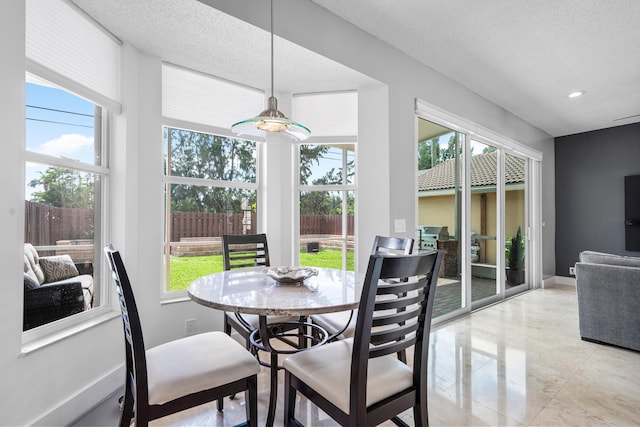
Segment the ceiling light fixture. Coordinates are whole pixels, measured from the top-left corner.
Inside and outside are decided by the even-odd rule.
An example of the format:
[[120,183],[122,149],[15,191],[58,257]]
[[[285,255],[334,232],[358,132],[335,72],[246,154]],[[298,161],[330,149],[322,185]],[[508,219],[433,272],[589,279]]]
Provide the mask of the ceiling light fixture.
[[581,96],[585,94],[585,92],[583,91],[576,91],[571,93],[567,96],[570,98],[576,98]]
[[232,125],[231,131],[240,135],[256,135],[263,136],[261,131],[268,132],[274,132],[287,134],[299,141],[307,139],[310,135],[310,130],[303,125],[290,120],[281,112],[277,108],[277,100],[274,95],[274,44],[273,21],[273,0],[270,0],[270,25],[271,47],[271,95],[268,99],[268,108],[255,117],[240,121]]

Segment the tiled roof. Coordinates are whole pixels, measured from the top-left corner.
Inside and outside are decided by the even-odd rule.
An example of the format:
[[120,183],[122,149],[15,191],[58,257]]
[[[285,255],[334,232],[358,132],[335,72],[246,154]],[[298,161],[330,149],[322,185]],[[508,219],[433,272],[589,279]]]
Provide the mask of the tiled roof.
[[[455,159],[449,159],[428,170],[419,172],[418,177],[418,191],[427,191],[449,189],[455,187]],[[471,185],[472,187],[497,185],[496,179],[497,173],[497,152],[475,155],[471,159],[471,170],[472,174]],[[508,155],[505,160],[506,177],[505,184],[519,183],[524,181],[524,160],[514,156]]]

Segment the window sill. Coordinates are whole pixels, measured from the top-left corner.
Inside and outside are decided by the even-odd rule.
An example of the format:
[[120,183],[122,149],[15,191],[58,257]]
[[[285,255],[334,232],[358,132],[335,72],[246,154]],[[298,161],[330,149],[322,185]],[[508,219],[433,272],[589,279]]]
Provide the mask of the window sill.
[[34,337],[32,339],[28,336],[29,332],[23,333],[23,343],[20,356],[25,357],[38,350],[44,348],[99,325],[115,318],[119,318],[121,315],[118,311],[109,310],[104,313],[68,327],[39,337]]

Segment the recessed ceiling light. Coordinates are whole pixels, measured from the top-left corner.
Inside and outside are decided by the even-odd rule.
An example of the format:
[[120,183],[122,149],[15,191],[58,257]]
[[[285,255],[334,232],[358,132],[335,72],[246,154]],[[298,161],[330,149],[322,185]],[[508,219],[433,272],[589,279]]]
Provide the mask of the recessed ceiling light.
[[570,98],[574,98],[579,97],[585,94],[585,92],[583,91],[576,91],[571,93],[567,96]]

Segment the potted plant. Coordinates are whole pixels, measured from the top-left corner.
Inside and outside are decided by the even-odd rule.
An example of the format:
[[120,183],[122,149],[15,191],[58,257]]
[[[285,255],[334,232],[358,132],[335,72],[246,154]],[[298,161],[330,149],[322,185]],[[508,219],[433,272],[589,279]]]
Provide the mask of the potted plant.
[[524,241],[521,232],[521,228],[518,227],[516,234],[507,240],[507,244],[505,246],[505,257],[507,261],[507,266],[506,270],[507,282],[511,285],[516,285],[524,283]]

